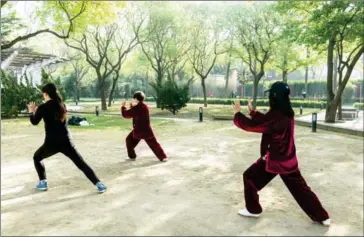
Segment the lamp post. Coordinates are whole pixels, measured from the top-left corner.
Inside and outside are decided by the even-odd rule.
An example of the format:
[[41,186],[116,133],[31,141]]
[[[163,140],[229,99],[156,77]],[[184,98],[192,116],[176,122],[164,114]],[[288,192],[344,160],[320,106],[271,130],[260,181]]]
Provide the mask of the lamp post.
[[201,106],[199,109],[199,121],[202,122],[203,120],[203,109]]
[[316,132],[317,126],[317,113],[312,113],[312,132]]

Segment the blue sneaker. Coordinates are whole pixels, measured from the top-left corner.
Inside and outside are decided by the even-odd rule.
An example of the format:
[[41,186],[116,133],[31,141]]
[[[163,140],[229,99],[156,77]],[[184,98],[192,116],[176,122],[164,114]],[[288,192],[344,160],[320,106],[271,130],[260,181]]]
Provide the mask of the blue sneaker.
[[98,193],[102,193],[106,191],[107,189],[107,187],[103,184],[100,182],[99,181],[96,185],[97,187]]
[[35,189],[42,191],[44,191],[48,190],[47,181],[42,180],[39,182],[40,183],[36,185]]

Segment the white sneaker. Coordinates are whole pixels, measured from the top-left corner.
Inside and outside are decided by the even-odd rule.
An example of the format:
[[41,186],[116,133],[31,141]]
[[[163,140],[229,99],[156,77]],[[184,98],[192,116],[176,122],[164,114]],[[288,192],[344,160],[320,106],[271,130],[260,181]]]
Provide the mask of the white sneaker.
[[246,208],[240,210],[239,209],[238,214],[246,217],[253,217],[257,218],[261,215],[259,214],[253,214],[249,212]]
[[329,218],[327,219],[323,221],[322,220],[322,225],[326,226],[330,226],[331,222],[331,219]]

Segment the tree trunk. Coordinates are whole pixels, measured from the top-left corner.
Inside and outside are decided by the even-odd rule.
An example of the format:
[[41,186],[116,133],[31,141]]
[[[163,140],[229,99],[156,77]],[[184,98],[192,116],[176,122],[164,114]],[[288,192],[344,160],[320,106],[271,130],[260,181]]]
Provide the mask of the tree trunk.
[[231,60],[230,57],[231,57],[229,53],[229,58],[227,66],[226,76],[225,89],[225,97],[228,97],[228,88],[230,73]]
[[283,63],[282,78],[283,82],[287,83],[288,81],[288,77],[287,62],[287,54],[285,54],[283,59]]
[[105,111],[107,110],[107,106],[106,95],[105,90],[104,79],[103,79],[100,84],[100,92],[101,106],[101,110]]
[[147,71],[146,77],[144,79],[145,89],[145,93],[144,91],[145,95],[147,95],[148,87],[149,76],[149,72]]
[[336,104],[334,102],[330,102],[327,106],[325,117],[325,122],[330,123],[335,123],[336,114],[337,108],[338,105],[334,105]]
[[205,80],[207,78],[201,78],[201,84],[203,92],[204,100],[204,107],[207,107],[207,95],[206,91]]
[[[305,89],[306,97],[308,97],[308,77],[309,67],[308,63],[306,63],[305,72]],[[310,56],[310,52],[308,46],[306,49],[306,60],[308,60]]]
[[[342,96],[341,94],[339,99],[338,106],[338,120],[342,120]],[[342,72],[339,72],[339,76],[338,74],[339,78],[338,87],[341,88],[342,86]],[[336,95],[338,96],[340,95],[337,95],[337,92]]]
[[287,70],[283,70],[282,73],[282,78],[283,82],[287,83],[288,81],[288,71]]
[[[328,122],[334,123],[335,121],[336,112],[341,100],[343,92],[349,80],[353,70],[357,62],[360,58],[364,51],[364,47],[363,45],[353,58],[351,63],[350,63],[346,69],[346,72],[344,77],[342,80],[342,74],[344,70],[344,67],[341,72],[339,70],[339,79],[341,82],[336,93],[330,101],[331,105],[330,110],[326,111],[325,121]],[[328,89],[332,89],[332,85],[328,85]]]
[[[158,72],[157,75],[157,79],[156,84],[157,82],[157,86],[159,89],[162,85],[163,75],[161,72]],[[156,90],[156,97],[157,95],[156,106],[158,108],[160,108],[160,104],[159,100],[160,96],[159,97],[159,92],[160,91]]]
[[256,104],[258,92],[259,80],[260,79],[254,78],[253,87],[253,99],[252,106],[254,111],[256,108]]
[[108,106],[111,107],[112,103],[115,90],[117,81],[118,81],[118,78],[114,78],[113,81],[111,90],[109,95],[109,99]]
[[334,59],[333,78],[333,90],[334,94],[336,94],[338,86],[337,84],[338,72],[338,55],[336,52],[335,61]]
[[[335,122],[337,106],[334,106],[332,102],[335,96],[333,92],[333,56],[335,43],[335,39],[331,38],[329,41],[328,46],[327,67],[327,105],[325,117],[325,122],[331,123]],[[331,111],[334,110],[336,111]]]
[[79,94],[80,94],[79,91],[79,87],[77,84],[76,89],[76,99],[78,102],[80,97]]
[[74,97],[75,99],[76,105],[78,105],[79,99],[79,93],[78,86],[76,83],[75,89],[75,93]]

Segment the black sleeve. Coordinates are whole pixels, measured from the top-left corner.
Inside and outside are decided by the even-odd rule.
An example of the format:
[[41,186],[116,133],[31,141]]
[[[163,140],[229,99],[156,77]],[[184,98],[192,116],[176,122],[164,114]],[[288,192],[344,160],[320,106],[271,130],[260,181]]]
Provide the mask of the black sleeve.
[[43,116],[44,105],[40,105],[36,110],[36,112],[35,113],[31,113],[30,116],[30,122],[34,125],[38,125],[41,120],[42,120]]

